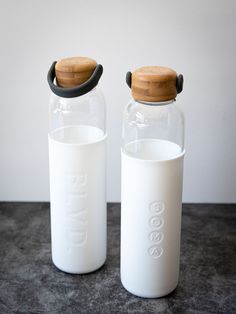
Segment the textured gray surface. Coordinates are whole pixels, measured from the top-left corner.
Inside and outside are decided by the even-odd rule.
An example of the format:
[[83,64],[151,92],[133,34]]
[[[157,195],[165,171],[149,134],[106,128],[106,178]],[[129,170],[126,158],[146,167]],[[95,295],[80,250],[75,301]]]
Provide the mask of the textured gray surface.
[[167,297],[159,299],[142,299],[131,295],[121,286],[119,275],[120,204],[108,204],[108,255],[106,263],[99,271],[86,275],[72,275],[66,274],[56,269],[51,262],[50,243],[49,204],[44,203],[0,203],[0,313],[160,313],[236,313],[236,247],[236,205],[183,205],[183,214],[180,281],[177,289]]

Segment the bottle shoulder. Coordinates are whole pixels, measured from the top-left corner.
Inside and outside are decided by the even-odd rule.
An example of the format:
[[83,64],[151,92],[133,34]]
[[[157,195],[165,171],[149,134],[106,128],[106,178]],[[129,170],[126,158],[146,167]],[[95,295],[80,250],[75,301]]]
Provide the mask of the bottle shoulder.
[[[184,117],[181,110],[176,105],[176,101],[171,101],[163,103],[144,103],[138,102],[132,99],[125,108],[124,113],[122,131],[122,142],[124,147],[130,143],[153,143],[154,140],[171,142],[178,145],[183,151],[184,147]],[[133,147],[138,151],[139,144]]]
[[62,110],[75,109],[79,106],[83,106],[87,107],[96,105],[99,107],[106,107],[105,99],[102,90],[97,85],[96,87],[87,93],[81,96],[69,98],[66,98],[58,96],[53,93],[51,93],[50,97],[49,104],[51,108],[59,108]]
[[64,127],[72,125],[75,126],[84,125],[88,125],[96,127],[106,132],[106,107],[105,100],[103,96],[102,92],[99,88],[95,88],[88,93],[81,96],[69,98],[65,98],[57,96],[54,94],[52,94],[50,100],[49,107],[50,131],[60,127]]
[[131,99],[127,105],[124,110],[124,120],[128,122],[133,122],[133,123],[137,122],[137,124],[145,124],[155,123],[161,120],[163,121],[166,120],[166,121],[179,120],[179,122],[184,123],[184,116],[181,109],[177,105],[175,100],[167,102],[159,103],[145,103],[139,102],[133,99]]

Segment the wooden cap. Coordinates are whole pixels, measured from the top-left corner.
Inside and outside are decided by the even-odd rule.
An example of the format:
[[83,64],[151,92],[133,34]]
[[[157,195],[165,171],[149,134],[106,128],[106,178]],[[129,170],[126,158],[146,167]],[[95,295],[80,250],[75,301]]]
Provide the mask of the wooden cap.
[[177,78],[177,73],[173,70],[169,68],[165,67],[157,66],[145,66],[147,67],[142,67],[136,70],[132,74],[131,85],[132,95],[134,99],[142,101],[153,102],[157,102],[170,100],[175,98],[177,94],[176,82]]
[[72,57],[68,58],[62,59],[57,62],[55,66],[55,70],[56,78],[58,86],[65,87],[72,87],[80,85],[89,79],[92,74],[97,66],[97,62],[94,60],[90,58],[84,57]]

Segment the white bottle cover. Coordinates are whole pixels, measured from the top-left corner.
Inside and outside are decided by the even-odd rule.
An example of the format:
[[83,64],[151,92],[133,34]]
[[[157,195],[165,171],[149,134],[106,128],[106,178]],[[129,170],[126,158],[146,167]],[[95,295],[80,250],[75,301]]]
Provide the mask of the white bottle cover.
[[95,140],[87,143],[64,143],[56,140],[49,135],[50,189],[51,211],[51,227],[52,257],[54,264],[60,269],[66,272],[79,274],[94,271],[104,264],[106,257],[106,160],[106,136],[99,136],[103,131],[93,127],[88,127],[83,130],[86,135],[95,136]]
[[184,152],[180,153],[176,156],[168,160],[163,159],[159,160],[146,160],[142,158],[136,158],[122,151],[122,181],[121,214],[121,281],[125,288],[130,292],[138,296],[152,298],[166,295],[175,289],[178,283],[179,267],[181,225],[182,193],[183,161]]

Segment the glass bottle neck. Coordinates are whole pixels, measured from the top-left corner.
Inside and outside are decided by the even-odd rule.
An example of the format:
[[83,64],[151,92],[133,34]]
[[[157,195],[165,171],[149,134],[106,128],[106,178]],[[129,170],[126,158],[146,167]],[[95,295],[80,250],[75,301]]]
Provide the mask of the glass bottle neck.
[[171,99],[171,100],[159,102],[148,102],[144,101],[136,100],[136,102],[144,105],[153,106],[162,106],[169,105],[175,102],[177,100],[175,99]]

